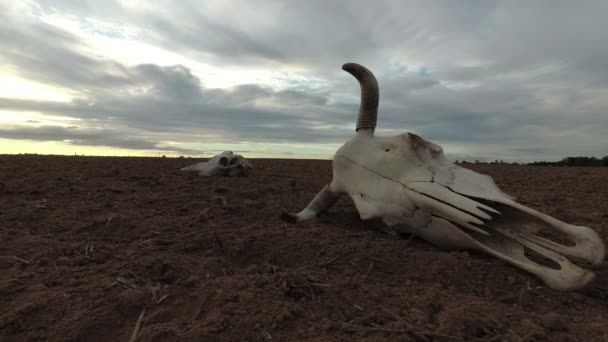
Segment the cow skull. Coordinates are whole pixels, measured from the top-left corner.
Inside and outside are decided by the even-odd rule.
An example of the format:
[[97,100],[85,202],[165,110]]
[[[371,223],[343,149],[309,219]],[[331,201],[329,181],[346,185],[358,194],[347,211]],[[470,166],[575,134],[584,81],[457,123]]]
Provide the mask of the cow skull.
[[[566,256],[581,258],[593,264],[603,263],[605,255],[604,243],[595,231],[588,227],[571,225],[518,203],[510,196],[502,192],[489,177],[455,165],[446,159],[441,148],[412,133],[382,138],[374,137],[379,99],[379,89],[374,75],[366,68],[354,63],[348,63],[341,67],[359,81],[361,88],[361,100],[355,136],[335,153],[333,161],[333,180],[318,193],[306,208],[297,214],[282,212],[281,217],[284,221],[297,222],[314,218],[332,206],[342,194],[349,194],[362,219],[380,218],[390,233],[412,233],[442,248],[478,250],[492,255],[539,277],[551,288],[564,291],[580,289],[594,279],[595,274],[572,263]],[[572,242],[566,246],[553,237],[558,233]],[[539,263],[527,258],[531,251],[546,262]]]
[[197,172],[202,176],[248,176],[252,169],[251,164],[246,159],[240,155],[233,154],[233,151],[224,151],[224,152],[216,156],[205,162],[202,162],[185,167],[179,170],[190,172]]

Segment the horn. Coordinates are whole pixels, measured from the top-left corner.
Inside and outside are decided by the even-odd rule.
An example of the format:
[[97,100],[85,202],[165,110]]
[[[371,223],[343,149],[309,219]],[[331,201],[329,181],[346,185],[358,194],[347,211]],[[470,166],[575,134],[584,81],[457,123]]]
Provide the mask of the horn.
[[332,190],[331,184],[328,184],[316,195],[306,208],[299,213],[296,214],[284,212],[281,213],[280,218],[285,221],[293,223],[308,220],[316,217],[330,208],[339,198],[343,193]]
[[379,89],[377,81],[372,72],[366,68],[356,63],[347,63],[342,66],[342,69],[354,76],[359,82],[361,89],[361,99],[356,127],[357,132],[361,129],[369,129],[373,130],[376,126],[379,100]]

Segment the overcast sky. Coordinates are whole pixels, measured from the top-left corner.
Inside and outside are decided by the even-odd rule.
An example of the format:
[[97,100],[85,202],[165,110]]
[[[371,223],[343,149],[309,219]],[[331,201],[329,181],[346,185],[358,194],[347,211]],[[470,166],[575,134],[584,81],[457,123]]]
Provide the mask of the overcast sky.
[[502,159],[512,161],[556,160],[569,155],[608,156],[608,2],[604,1],[327,1],[226,1],[55,0],[51,1],[0,0],[0,153],[104,154],[109,155],[211,155],[228,149],[253,157],[331,158],[335,150],[353,135],[357,113],[359,87],[354,78],[340,69],[344,62],[358,62],[374,72],[380,84],[380,105],[377,135],[390,135],[410,131],[442,146],[450,159]]

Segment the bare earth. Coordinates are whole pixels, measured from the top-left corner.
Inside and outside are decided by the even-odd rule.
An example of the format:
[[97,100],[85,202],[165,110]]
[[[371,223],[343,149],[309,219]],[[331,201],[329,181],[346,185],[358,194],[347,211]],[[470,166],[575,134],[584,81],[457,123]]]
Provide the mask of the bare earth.
[[[608,341],[608,270],[598,270],[598,280],[580,293],[561,293],[548,289],[531,276],[489,256],[474,253],[442,251],[421,240],[392,237],[371,228],[371,224],[360,221],[350,200],[344,197],[324,219],[288,226],[277,217],[281,209],[300,210],[331,178],[331,163],[327,161],[253,159],[254,173],[250,178],[205,178],[177,171],[199,159],[14,156],[0,156],[0,341],[129,341],[140,317],[138,341],[460,341]],[[468,165],[477,171],[491,175],[501,188],[529,206],[571,223],[595,228],[605,240],[608,236],[608,168],[570,168]]]

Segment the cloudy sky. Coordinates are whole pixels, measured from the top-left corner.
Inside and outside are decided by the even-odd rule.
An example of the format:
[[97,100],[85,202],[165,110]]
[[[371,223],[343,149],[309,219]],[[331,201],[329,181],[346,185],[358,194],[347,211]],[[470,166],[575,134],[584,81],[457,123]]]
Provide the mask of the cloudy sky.
[[96,0],[0,0],[0,153],[29,153],[107,155],[178,155],[207,156],[229,149],[251,157],[331,158],[333,152],[353,135],[357,112],[359,88],[354,78],[340,69],[344,62],[357,62],[370,68],[378,78],[381,95],[377,135],[388,135],[411,131],[441,145],[450,159],[502,159],[512,161],[553,160],[572,155],[608,155],[608,1],[594,1],[355,1],[299,0],[295,1],[221,0],[184,1]]

